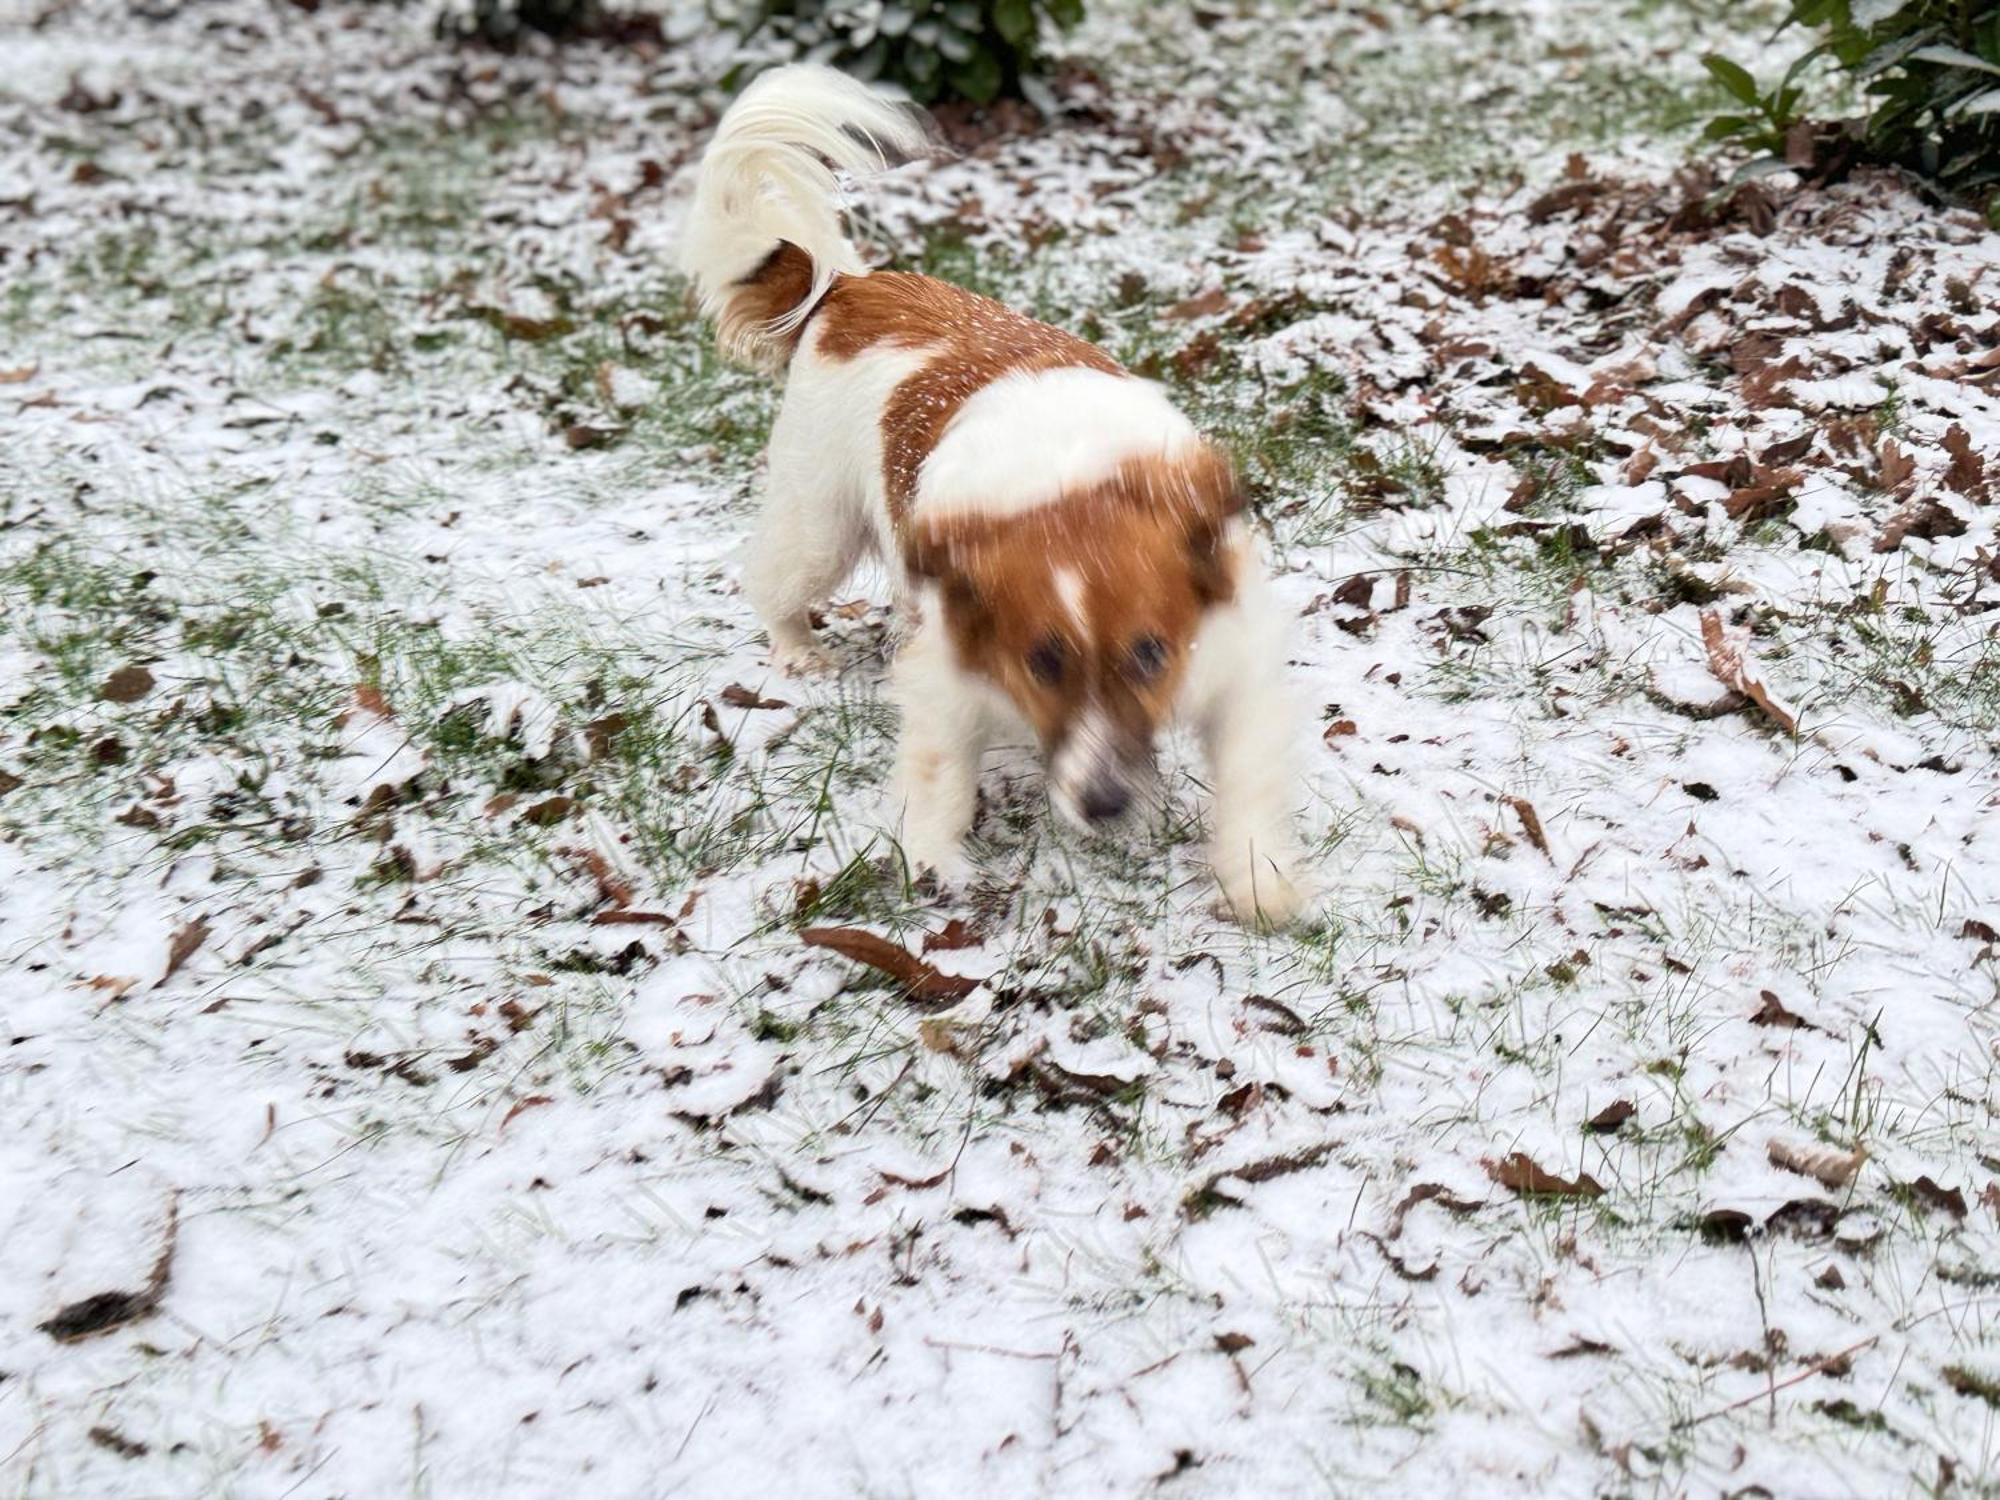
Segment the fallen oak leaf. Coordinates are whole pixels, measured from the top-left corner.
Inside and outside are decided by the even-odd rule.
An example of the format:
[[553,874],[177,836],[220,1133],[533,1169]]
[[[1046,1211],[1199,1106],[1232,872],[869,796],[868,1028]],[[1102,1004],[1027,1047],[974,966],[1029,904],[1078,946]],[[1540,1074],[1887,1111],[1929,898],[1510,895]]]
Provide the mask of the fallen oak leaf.
[[1260,1024],[1260,1029],[1286,1036],[1302,1036],[1308,1029],[1306,1021],[1295,1011],[1277,1000],[1261,995],[1250,995],[1243,1000],[1245,1010],[1262,1012],[1270,1018]]
[[1922,1175],[1905,1186],[1914,1199],[1925,1208],[1945,1211],[1961,1221],[1967,1216],[1968,1206],[1963,1190],[1955,1188],[1946,1189],[1928,1175]]
[[1388,1266],[1401,1280],[1420,1283],[1434,1280],[1440,1269],[1441,1263],[1434,1259],[1430,1265],[1420,1268],[1412,1268],[1404,1258],[1391,1249],[1387,1239],[1370,1231],[1362,1230],[1359,1235],[1374,1244]]
[[1636,1106],[1629,1100],[1620,1099],[1606,1106],[1586,1121],[1585,1128],[1595,1133],[1609,1133],[1615,1131],[1637,1114]]
[[1760,1008],[1750,1019],[1752,1024],[1798,1029],[1820,1030],[1783,1005],[1779,998],[1772,990],[1760,990]]
[[1741,1210],[1723,1207],[1709,1210],[1693,1221],[1693,1226],[1708,1243],[1715,1244],[1732,1244],[1746,1241],[1754,1225],[1751,1215]]
[[1742,639],[1731,639],[1718,612],[1707,608],[1699,617],[1710,672],[1722,685],[1747,697],[1787,734],[1797,734],[1797,712],[1772,694],[1754,671]]
[[591,875],[597,886],[601,898],[619,909],[630,907],[634,894],[631,884],[620,877],[606,855],[598,850],[582,847],[566,847],[557,852],[575,861]]
[[1764,1222],[1764,1231],[1769,1234],[1783,1233],[1798,1239],[1821,1240],[1831,1234],[1841,1215],[1838,1205],[1819,1199],[1799,1199],[1788,1201],[1770,1214]]
[[1160,316],[1166,321],[1189,321],[1214,315],[1225,310],[1229,304],[1228,294],[1222,287],[1217,287],[1179,302],[1166,309]]
[[170,938],[166,966],[161,978],[154,987],[164,986],[191,956],[202,946],[211,929],[205,918],[198,919],[177,930]]
[[551,827],[569,817],[578,805],[575,799],[561,795],[555,795],[535,804],[522,813],[522,820],[540,827]]
[[1526,1153],[1516,1151],[1498,1161],[1486,1158],[1482,1163],[1489,1177],[1498,1184],[1522,1196],[1561,1196],[1595,1198],[1603,1195],[1605,1189],[1593,1177],[1581,1172],[1573,1179],[1566,1179],[1539,1166]]
[[1571,1343],[1549,1352],[1545,1357],[1553,1360],[1614,1353],[1615,1346],[1579,1335],[1574,1337]]
[[499,1128],[501,1132],[519,1115],[529,1109],[551,1103],[551,1096],[536,1094],[526,1096],[514,1102],[503,1118]]
[[566,317],[536,318],[491,305],[476,304],[467,306],[466,313],[486,322],[507,337],[533,342],[539,342],[566,334],[574,328],[573,322]]
[[1970,435],[1961,423],[1953,423],[1943,436],[1942,445],[1951,459],[1943,476],[1943,482],[1947,487],[1968,498],[1979,499],[1986,493],[1989,483],[1985,458],[1972,447]]
[[926,953],[941,950],[956,950],[979,946],[985,942],[985,935],[959,918],[951,918],[940,931],[925,934],[922,944],[922,951]]
[[800,930],[800,940],[810,946],[825,948],[885,974],[899,983],[913,1000],[933,1004],[956,1003],[977,988],[981,981],[961,976],[945,974],[889,940],[857,928],[816,927]]
[[1516,813],[1520,820],[1525,834],[1533,846],[1546,857],[1553,859],[1542,823],[1536,810],[1526,799],[1518,796],[1506,795],[1501,800]]
[[879,1175],[885,1183],[911,1190],[929,1190],[944,1184],[951,1175],[953,1169],[948,1166],[935,1174],[924,1178],[911,1178],[891,1171],[878,1169]]
[[1231,1179],[1254,1184],[1309,1169],[1320,1164],[1334,1150],[1335,1142],[1327,1142],[1294,1152],[1262,1159],[1216,1172],[1185,1196],[1182,1203],[1183,1216],[1192,1219],[1202,1218],[1219,1207],[1241,1207],[1241,1200],[1219,1191],[1221,1183]]
[[1868,1156],[1866,1148],[1857,1147],[1851,1153],[1828,1147],[1795,1145],[1780,1139],[1773,1139],[1767,1146],[1767,1156],[1772,1165],[1797,1174],[1813,1178],[1829,1189],[1840,1189],[1849,1185]]
[[101,687],[99,697],[105,701],[121,704],[136,702],[152,692],[156,680],[144,665],[130,664],[113,671]]
[[178,1238],[178,1189],[168,1199],[161,1249],[144,1285],[139,1290],[98,1293],[61,1307],[53,1316],[36,1326],[57,1342],[68,1343],[114,1329],[148,1316],[158,1308],[168,1284],[171,1263]]
[[791,706],[784,700],[766,698],[740,684],[732,683],[722,689],[719,696],[723,703],[734,708],[750,710],[770,710],[783,709]]
[[1433,1201],[1454,1215],[1461,1216],[1485,1207],[1484,1200],[1470,1200],[1458,1198],[1444,1184],[1427,1182],[1415,1184],[1393,1210],[1384,1240],[1394,1240],[1400,1236],[1409,1213],[1420,1204]]

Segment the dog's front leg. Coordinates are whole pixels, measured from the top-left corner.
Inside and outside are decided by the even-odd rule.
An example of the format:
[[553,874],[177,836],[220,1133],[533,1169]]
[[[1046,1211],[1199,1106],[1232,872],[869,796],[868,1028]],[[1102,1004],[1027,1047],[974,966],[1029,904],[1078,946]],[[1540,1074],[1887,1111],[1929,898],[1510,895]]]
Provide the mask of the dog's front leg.
[[1218,611],[1202,634],[1188,688],[1187,709],[1206,751],[1213,793],[1210,855],[1212,867],[1229,910],[1244,924],[1281,927],[1297,917],[1309,898],[1294,828],[1302,788],[1296,761],[1297,727],[1284,682],[1284,623],[1272,604],[1260,569],[1247,549],[1240,560],[1238,597]]
[[987,714],[980,693],[956,664],[946,633],[933,610],[918,624],[897,654],[892,673],[892,693],[901,715],[899,746],[891,790],[890,827],[895,830],[912,874],[928,869],[945,885],[960,883],[970,870],[963,846],[976,812],[979,769],[987,737]]
[[1201,727],[1213,786],[1211,864],[1228,907],[1241,923],[1283,927],[1299,914],[1306,902],[1305,880],[1293,827],[1298,787],[1289,735],[1290,717],[1272,684],[1250,681],[1221,696],[1204,716]]

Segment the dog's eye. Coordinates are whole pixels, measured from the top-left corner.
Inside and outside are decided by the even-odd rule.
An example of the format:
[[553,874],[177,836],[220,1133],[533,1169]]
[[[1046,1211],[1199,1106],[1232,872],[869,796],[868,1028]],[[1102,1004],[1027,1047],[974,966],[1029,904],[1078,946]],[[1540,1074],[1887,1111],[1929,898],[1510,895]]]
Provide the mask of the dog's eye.
[[1045,686],[1055,686],[1062,680],[1066,664],[1066,650],[1062,640],[1049,636],[1036,645],[1027,657],[1027,665],[1032,677]]
[[1136,639],[1127,650],[1127,673],[1132,680],[1139,683],[1149,682],[1159,676],[1167,663],[1167,647],[1157,636],[1147,635]]

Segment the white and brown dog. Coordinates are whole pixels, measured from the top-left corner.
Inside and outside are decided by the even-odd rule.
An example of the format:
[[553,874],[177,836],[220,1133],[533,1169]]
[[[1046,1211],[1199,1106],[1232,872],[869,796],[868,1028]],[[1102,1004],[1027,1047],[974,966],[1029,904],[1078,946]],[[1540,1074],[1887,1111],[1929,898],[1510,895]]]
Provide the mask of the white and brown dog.
[[795,671],[824,665],[808,616],[868,553],[887,559],[909,627],[891,674],[902,721],[895,799],[905,858],[949,881],[962,876],[983,751],[1023,720],[1043,747],[1053,802],[1075,824],[1100,827],[1121,817],[1151,772],[1156,737],[1170,718],[1193,722],[1205,745],[1213,778],[1212,862],[1227,903],[1242,920],[1281,924],[1296,915],[1304,895],[1294,836],[1293,724],[1282,679],[1284,626],[1268,595],[1232,469],[1153,383],[1131,376],[1094,345],[945,282],[914,274],[869,271],[843,231],[834,167],[861,173],[928,144],[922,117],[836,71],[802,65],[765,73],[728,109],[706,154],[682,243],[682,262],[728,354],[787,374],[784,402],[771,434],[767,496],[750,547],[743,584],[781,664]]

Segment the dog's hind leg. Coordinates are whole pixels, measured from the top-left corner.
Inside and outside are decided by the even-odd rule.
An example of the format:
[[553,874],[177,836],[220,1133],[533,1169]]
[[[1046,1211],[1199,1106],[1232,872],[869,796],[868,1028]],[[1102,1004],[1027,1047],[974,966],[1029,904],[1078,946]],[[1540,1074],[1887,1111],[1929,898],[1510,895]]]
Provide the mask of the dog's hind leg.
[[781,414],[773,433],[764,501],[748,543],[742,577],[743,591],[769,635],[774,660],[782,669],[796,673],[825,671],[831,664],[815,640],[809,616],[853,570],[874,541],[862,500],[837,464],[829,464],[793,438]]

